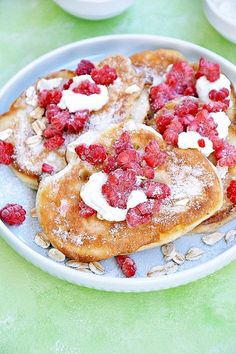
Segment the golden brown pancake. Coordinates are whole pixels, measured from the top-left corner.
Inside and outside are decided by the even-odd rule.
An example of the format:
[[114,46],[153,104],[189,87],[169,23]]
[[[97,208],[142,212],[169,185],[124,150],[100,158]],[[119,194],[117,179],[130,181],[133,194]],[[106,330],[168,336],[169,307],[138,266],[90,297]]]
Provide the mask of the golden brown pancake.
[[[53,245],[64,253],[67,257],[84,262],[106,259],[115,255],[129,253],[167,243],[179,237],[192,229],[217,211],[222,206],[222,188],[221,183],[211,163],[199,151],[193,154],[193,150],[169,149],[160,136],[154,130],[143,125],[137,125],[130,131],[132,144],[137,148],[142,149],[152,140],[156,140],[161,149],[165,149],[168,155],[165,165],[156,169],[155,180],[166,183],[171,188],[171,196],[164,200],[159,212],[154,214],[150,223],[135,227],[128,227],[126,221],[118,222],[112,222],[100,219],[95,215],[85,219],[79,215],[78,203],[81,199],[80,194],[81,187],[87,182],[90,175],[100,169],[76,158],[63,170],[56,175],[45,178],[41,183],[37,195],[37,212],[41,226]],[[127,126],[120,125],[102,134],[97,142],[103,144],[111,153],[112,145],[124,130],[131,129]]]

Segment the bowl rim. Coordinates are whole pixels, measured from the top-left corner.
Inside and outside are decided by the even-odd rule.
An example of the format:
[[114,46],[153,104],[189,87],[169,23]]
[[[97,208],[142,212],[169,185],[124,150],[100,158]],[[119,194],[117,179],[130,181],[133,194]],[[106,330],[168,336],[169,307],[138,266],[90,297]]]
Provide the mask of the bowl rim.
[[209,8],[211,12],[215,15],[217,19],[223,22],[224,22],[224,24],[230,25],[230,26],[235,28],[236,30],[236,22],[235,22],[231,19],[227,19],[222,15],[220,14],[222,13],[217,12],[217,8],[216,7],[212,2],[212,0],[205,0],[205,2]]

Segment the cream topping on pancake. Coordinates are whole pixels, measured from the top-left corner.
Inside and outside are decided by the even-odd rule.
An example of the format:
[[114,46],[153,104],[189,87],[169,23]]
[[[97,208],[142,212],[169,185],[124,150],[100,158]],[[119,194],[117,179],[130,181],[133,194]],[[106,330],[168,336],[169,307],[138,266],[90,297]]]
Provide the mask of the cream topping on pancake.
[[220,138],[223,139],[227,138],[228,134],[228,129],[231,123],[230,119],[229,118],[226,114],[226,113],[222,111],[220,112],[215,112],[210,114],[214,121],[217,125],[217,127],[216,129],[218,133]]
[[205,76],[201,76],[196,82],[196,88],[198,96],[201,101],[205,103],[209,103],[213,101],[209,98],[209,93],[212,89],[218,91],[223,88],[227,88],[229,92],[229,97],[228,95],[227,99],[230,99],[231,85],[230,81],[228,79],[224,74],[220,74],[220,78],[214,82],[210,82]]
[[56,88],[58,88],[60,86],[64,79],[62,78],[60,78],[46,79],[43,78],[39,80],[37,84],[37,89],[40,91],[46,90],[50,90]]
[[[192,131],[186,131],[188,132],[183,132],[179,134],[178,139],[178,147],[182,149],[187,149],[189,148],[196,149],[202,152],[205,156],[209,156],[214,150],[213,148],[213,144],[209,138],[201,136],[198,132]],[[198,140],[203,140],[205,145],[204,147],[200,147],[198,142],[200,141]]]

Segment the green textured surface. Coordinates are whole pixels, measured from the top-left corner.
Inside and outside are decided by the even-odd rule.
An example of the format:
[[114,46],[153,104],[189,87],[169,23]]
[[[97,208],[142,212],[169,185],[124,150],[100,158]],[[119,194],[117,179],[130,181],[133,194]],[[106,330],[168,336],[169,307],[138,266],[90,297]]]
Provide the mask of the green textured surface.
[[[236,354],[236,262],[211,276],[186,286],[159,292],[134,294],[126,294],[106,293],[75,286],[49,276],[28,263],[14,252],[4,241],[0,239],[0,353],[18,354],[59,353],[118,353],[201,354]],[[171,36],[188,40],[211,49],[236,63],[236,46],[221,37],[208,23],[202,11],[202,2],[198,0],[140,0],[125,14],[110,20],[99,22],[91,22],[75,18],[66,13],[49,0],[0,0],[0,81],[1,85],[17,71],[38,56],[64,44],[84,38],[106,34],[129,33],[145,33]]]

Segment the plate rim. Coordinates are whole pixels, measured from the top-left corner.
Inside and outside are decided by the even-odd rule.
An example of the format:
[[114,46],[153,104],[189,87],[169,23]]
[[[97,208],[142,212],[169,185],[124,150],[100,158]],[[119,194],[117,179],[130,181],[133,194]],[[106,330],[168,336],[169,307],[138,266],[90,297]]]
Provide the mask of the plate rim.
[[[118,278],[107,276],[92,275],[86,273],[78,272],[62,264],[56,262],[32,249],[32,248],[22,241],[0,220],[0,232],[5,241],[18,253],[34,265],[52,275],[75,284],[101,290],[120,292],[145,292],[170,288],[185,284],[202,278],[224,267],[232,261],[236,259],[236,245],[232,246],[215,257],[201,264],[185,270],[172,274],[150,278],[146,277],[134,278]],[[201,52],[204,55],[212,57],[221,62],[236,73],[236,66],[228,60],[210,50],[190,42],[175,38],[154,35],[138,34],[119,34],[117,35],[110,35],[94,37],[73,42],[57,48],[45,54],[34,60],[19,71],[9,80],[5,84],[0,91],[0,100],[14,84],[18,80],[20,79],[33,68],[38,66],[43,62],[51,58],[81,45],[92,44],[102,42],[118,40],[144,40],[157,42],[157,47],[161,47],[162,43],[166,48],[166,43],[171,49],[171,45],[183,47],[187,49],[194,49]]]

